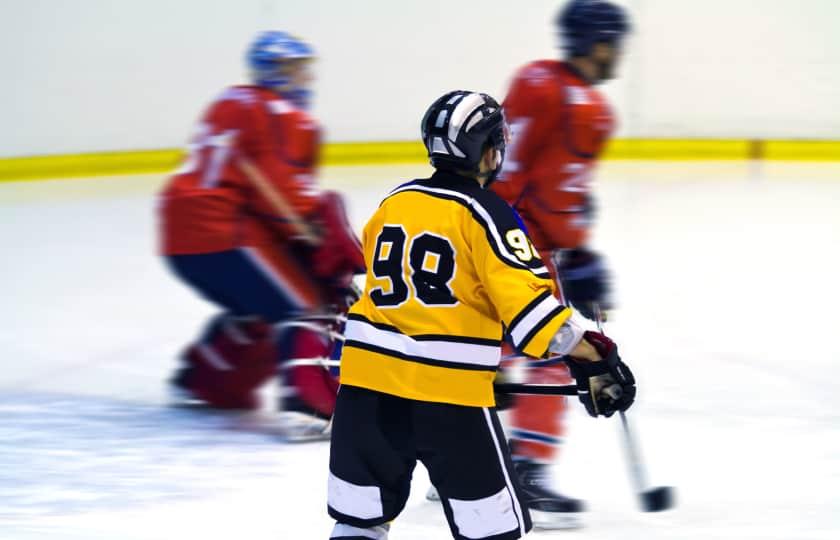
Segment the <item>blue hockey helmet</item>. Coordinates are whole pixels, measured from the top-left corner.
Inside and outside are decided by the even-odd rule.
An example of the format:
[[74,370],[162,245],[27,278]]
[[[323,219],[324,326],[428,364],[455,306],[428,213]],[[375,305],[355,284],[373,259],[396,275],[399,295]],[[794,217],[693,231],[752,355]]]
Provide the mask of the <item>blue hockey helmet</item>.
[[485,179],[485,187],[496,178],[501,170],[508,137],[507,126],[501,106],[495,99],[486,94],[460,90],[446,93],[435,101],[427,110],[421,123],[421,135],[432,165],[438,169],[479,174],[482,156],[488,147],[493,147],[496,152],[496,168],[492,171],[481,174]]
[[314,49],[304,41],[287,33],[279,31],[268,31],[259,34],[253,42],[246,53],[246,62],[250,70],[251,79],[254,84],[267,88],[292,101],[298,106],[303,108],[307,107],[311,97],[311,90],[304,85],[297,84],[292,78],[292,64],[302,60],[314,60]]
[[629,21],[624,8],[604,0],[572,0],[560,10],[555,21],[559,30],[562,48],[571,56],[587,56],[595,44],[603,42],[617,45],[624,36],[630,29]]

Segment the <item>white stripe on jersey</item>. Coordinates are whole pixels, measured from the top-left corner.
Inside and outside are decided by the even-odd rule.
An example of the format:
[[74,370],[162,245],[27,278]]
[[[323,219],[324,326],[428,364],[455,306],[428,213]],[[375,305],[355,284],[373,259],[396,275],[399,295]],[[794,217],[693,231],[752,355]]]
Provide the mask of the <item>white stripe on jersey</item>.
[[491,417],[489,409],[482,408],[486,421],[492,437],[499,461],[500,466],[504,477],[506,486],[513,504],[514,512],[519,523],[519,529],[522,536],[526,534],[524,519],[519,499],[511,481],[509,472]]
[[437,193],[456,197],[468,203],[471,207],[475,209],[485,222],[501,254],[511,263],[515,266],[530,270],[535,274],[548,274],[548,270],[544,265],[535,269],[530,268],[509,251],[498,230],[490,214],[473,198],[456,191],[439,188],[435,188],[413,184],[396,189],[389,194],[389,197],[398,193],[405,191],[423,191],[433,193]]
[[268,108],[271,113],[279,115],[286,114],[292,112],[296,110],[294,106],[290,102],[280,99],[276,99],[268,102]]
[[401,354],[446,362],[454,362],[460,364],[469,364],[487,367],[497,367],[500,359],[500,346],[495,346],[458,342],[426,340],[418,341],[406,335],[381,329],[363,321],[351,319],[346,322],[345,333],[345,339],[358,341],[371,344]]
[[543,300],[531,309],[528,314],[521,318],[515,326],[509,329],[509,333],[516,345],[519,346],[528,333],[553,310],[561,305],[554,296],[549,295]]

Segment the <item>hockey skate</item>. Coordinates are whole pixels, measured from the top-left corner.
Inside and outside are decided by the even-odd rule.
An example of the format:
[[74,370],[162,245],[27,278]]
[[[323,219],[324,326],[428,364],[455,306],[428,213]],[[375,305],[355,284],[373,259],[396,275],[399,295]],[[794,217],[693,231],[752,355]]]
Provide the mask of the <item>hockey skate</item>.
[[187,367],[180,367],[176,371],[168,381],[169,400],[172,405],[178,407],[202,407],[207,406],[207,403],[190,389],[190,369]]
[[308,406],[294,394],[294,389],[281,387],[281,396],[279,402],[279,415],[284,434],[283,438],[289,442],[304,442],[329,440],[331,435],[331,419]]
[[518,477],[524,501],[528,507],[535,528],[542,529],[568,529],[581,527],[581,513],[586,510],[583,501],[563,495],[550,488],[551,479],[546,465],[529,460],[516,460],[513,465]]

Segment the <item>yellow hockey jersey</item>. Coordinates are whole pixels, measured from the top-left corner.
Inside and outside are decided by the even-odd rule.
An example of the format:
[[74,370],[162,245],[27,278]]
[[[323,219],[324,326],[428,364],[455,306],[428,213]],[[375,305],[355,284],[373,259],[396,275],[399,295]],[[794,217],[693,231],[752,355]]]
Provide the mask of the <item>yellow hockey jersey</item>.
[[349,312],[341,361],[341,383],[412,399],[472,406],[494,406],[493,383],[500,359],[502,335],[507,332],[517,349],[539,358],[547,352],[549,341],[572,312],[553,297],[554,284],[513,209],[492,191],[482,189],[475,180],[438,170],[431,178],[410,182],[395,189],[385,199],[364,228],[363,247],[367,270],[364,294]]

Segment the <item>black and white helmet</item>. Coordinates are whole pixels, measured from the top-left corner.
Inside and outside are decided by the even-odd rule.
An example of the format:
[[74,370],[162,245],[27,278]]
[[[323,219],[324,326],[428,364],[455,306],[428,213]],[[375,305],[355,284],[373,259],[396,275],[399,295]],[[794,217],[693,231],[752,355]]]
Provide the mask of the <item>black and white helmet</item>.
[[489,145],[495,148],[497,165],[494,170],[480,175],[487,179],[485,187],[500,173],[504,157],[507,134],[507,129],[502,109],[498,102],[487,94],[457,90],[449,92],[438,99],[431,105],[425,114],[421,124],[422,138],[432,165],[438,169],[469,172],[478,175],[480,162],[484,151]]

